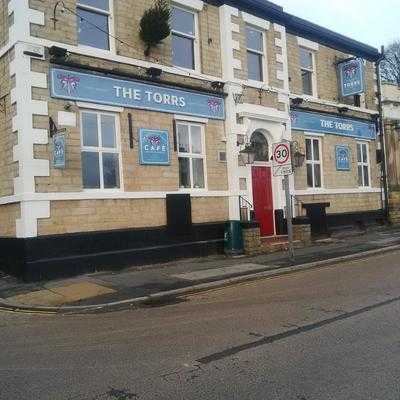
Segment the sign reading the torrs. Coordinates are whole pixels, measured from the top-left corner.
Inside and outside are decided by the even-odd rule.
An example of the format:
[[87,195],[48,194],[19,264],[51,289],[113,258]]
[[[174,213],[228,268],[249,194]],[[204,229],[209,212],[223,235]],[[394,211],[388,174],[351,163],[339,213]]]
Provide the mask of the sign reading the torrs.
[[291,158],[290,142],[282,142],[273,144],[273,172],[274,176],[282,176],[289,175],[293,173]]

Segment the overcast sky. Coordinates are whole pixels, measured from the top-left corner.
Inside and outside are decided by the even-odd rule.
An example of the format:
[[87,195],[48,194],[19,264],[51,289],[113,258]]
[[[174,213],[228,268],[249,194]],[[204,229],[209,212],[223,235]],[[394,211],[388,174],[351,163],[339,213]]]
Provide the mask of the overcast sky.
[[285,11],[360,41],[378,48],[382,45],[386,45],[395,39],[400,39],[400,0],[269,0],[274,3],[283,6]]

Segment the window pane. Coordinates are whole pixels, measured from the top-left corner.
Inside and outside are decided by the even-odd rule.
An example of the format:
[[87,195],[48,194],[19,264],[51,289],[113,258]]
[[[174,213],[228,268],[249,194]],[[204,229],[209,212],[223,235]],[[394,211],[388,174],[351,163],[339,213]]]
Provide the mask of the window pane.
[[172,7],[171,12],[171,29],[183,33],[193,36],[195,35],[194,20],[194,14],[184,10],[178,8]]
[[187,153],[190,151],[189,146],[189,127],[186,125],[177,124],[178,138],[178,144],[179,144],[178,148],[179,152],[183,152]]
[[262,32],[257,30],[250,27],[246,27],[246,45],[248,49],[257,50],[255,51],[263,52],[263,37]]
[[357,162],[361,162],[362,161],[361,156],[361,144],[357,144]]
[[321,168],[320,164],[314,164],[314,177],[315,181],[314,183],[314,187],[318,187],[317,188],[321,187]]
[[312,156],[311,143],[311,139],[306,139],[306,160],[312,160]]
[[363,186],[362,168],[363,167],[359,165],[358,168],[358,186]]
[[[91,11],[85,10],[81,8],[77,8],[78,43],[80,44],[89,46],[101,49],[109,50],[108,22],[108,16],[98,13]],[[97,28],[98,26],[101,30]]]
[[315,139],[313,141],[313,156],[315,161],[319,161],[320,157],[319,156],[319,141]]
[[179,66],[183,68],[194,69],[194,44],[192,39],[187,38],[173,34],[172,35],[172,61],[173,65]]
[[118,154],[114,153],[102,153],[103,167],[103,172],[104,188],[120,188],[119,169],[119,163]]
[[82,180],[84,188],[100,188],[100,184],[99,161],[99,154],[96,152],[81,152],[82,170]]
[[313,183],[312,168],[313,168],[312,164],[308,164],[306,165],[307,169],[307,186],[310,187],[314,187]]
[[193,187],[196,188],[204,188],[204,168],[203,159],[198,158],[194,158],[193,160],[192,158],[193,178]]
[[115,117],[110,115],[101,115],[101,126],[102,142],[102,146],[104,147],[115,148],[116,146],[115,124]]
[[78,0],[77,3],[82,5],[86,5],[92,7],[93,7],[107,11],[109,11],[109,0]]
[[199,154],[203,153],[202,152],[201,130],[201,127],[197,126],[192,126],[191,129],[191,139],[192,149],[192,153]]
[[312,53],[306,49],[300,48],[300,64],[302,68],[314,69],[313,68],[313,64]]
[[91,146],[98,147],[98,131],[97,114],[91,113],[82,113],[82,120],[83,146]]
[[190,174],[190,166],[189,164],[190,160],[189,158],[185,158],[179,157],[179,184],[180,188],[189,188],[191,187]]
[[302,70],[301,72],[302,78],[302,82],[303,94],[311,95],[313,94],[312,85],[312,74],[311,72]]
[[248,78],[251,80],[259,81],[263,81],[262,66],[262,56],[259,54],[248,51],[247,53],[248,69]]
[[364,172],[364,186],[369,186],[369,171],[368,166],[364,166],[363,168]]
[[364,163],[367,163],[368,161],[367,149],[367,145],[365,144],[363,144],[362,147],[362,155],[363,159],[362,159]]

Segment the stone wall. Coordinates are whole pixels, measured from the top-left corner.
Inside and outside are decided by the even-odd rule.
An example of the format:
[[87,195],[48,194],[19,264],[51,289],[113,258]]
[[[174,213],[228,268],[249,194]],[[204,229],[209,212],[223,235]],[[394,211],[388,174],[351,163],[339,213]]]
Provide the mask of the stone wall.
[[[320,138],[322,159],[322,186],[326,189],[331,189],[358,188],[357,154],[357,140],[353,138],[349,138],[330,134],[327,134]],[[376,163],[376,153],[377,145],[376,141],[369,141],[369,148],[370,172],[371,187],[376,188],[380,188],[380,165]],[[337,171],[336,164],[335,145],[347,145],[350,149],[350,171]],[[307,185],[306,162],[302,167],[295,170],[295,190],[302,190],[307,189]],[[297,131],[292,131],[293,139],[298,142],[305,155],[305,136],[303,132]],[[313,137],[311,134],[307,137]]]
[[[44,235],[119,229],[160,227],[166,225],[166,210],[165,199],[109,199],[105,200],[79,200],[51,201],[51,218],[38,220],[38,235]],[[220,222],[228,219],[228,203],[226,198],[192,198],[192,223]]]
[[345,194],[326,194],[304,195],[295,195],[296,199],[294,202],[297,216],[305,216],[306,212],[302,207],[302,203],[321,203],[330,202],[330,207],[326,209],[328,214],[357,212],[370,211],[375,211],[382,208],[381,197],[381,193],[347,193]]
[[16,237],[16,220],[21,217],[20,207],[20,203],[9,203],[11,204],[0,205],[0,237]]
[[[148,58],[144,54],[145,46],[139,36],[139,24],[144,11],[154,4],[153,0],[114,0],[114,6],[113,17],[111,21],[114,27],[115,36],[123,42],[115,41],[114,46],[116,55],[160,63],[167,66],[171,65],[171,37],[166,38],[158,47],[152,49]],[[203,10],[198,13],[199,37],[199,44],[201,63],[200,73],[217,77],[221,77],[220,35],[218,7],[206,3]],[[33,36],[71,45],[77,45],[77,31],[76,16],[68,11],[61,13],[61,7],[58,8],[56,29],[52,20],[54,7],[54,1],[30,0],[30,7],[45,13],[45,26],[31,25],[31,32]],[[64,0],[66,7],[76,13],[76,0]]]
[[16,111],[15,106],[11,105],[10,92],[11,89],[15,83],[10,79],[9,68],[9,63],[13,56],[13,52],[11,51],[5,54],[0,60],[0,168],[1,172],[0,177],[0,196],[8,196],[14,194],[14,179],[18,174],[18,163],[13,161],[13,147],[17,142],[17,137],[12,131],[12,118]]
[[[315,53],[315,60],[317,87],[317,94],[319,99],[335,102],[343,102],[339,95],[338,84],[338,80],[335,62],[341,59],[349,58],[349,55],[344,53],[319,44],[318,49]],[[291,34],[287,34],[288,61],[289,75],[289,84],[291,93],[301,95],[302,93],[302,83],[300,69],[300,60],[299,45],[297,41],[297,36]],[[373,110],[377,110],[375,91],[376,82],[374,76],[375,71],[372,62],[366,62],[365,75],[366,84],[365,107]]]

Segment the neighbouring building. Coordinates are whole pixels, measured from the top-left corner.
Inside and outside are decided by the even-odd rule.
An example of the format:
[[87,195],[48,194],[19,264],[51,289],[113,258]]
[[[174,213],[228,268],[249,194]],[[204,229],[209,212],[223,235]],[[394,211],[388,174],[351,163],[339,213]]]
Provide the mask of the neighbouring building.
[[382,105],[384,121],[384,125],[387,175],[387,180],[389,191],[389,220],[393,223],[400,223],[400,137],[400,88],[395,84],[385,82],[382,85]]
[[[280,7],[263,0],[175,0],[171,2],[171,35],[147,54],[139,33],[140,21],[145,11],[155,3],[151,0],[11,0],[1,2],[0,61],[2,72],[0,90],[0,131],[0,163],[3,169],[0,188],[0,229],[3,269],[28,279],[41,279],[110,267],[152,262],[222,251],[224,222],[256,215],[263,237],[285,234],[285,201],[282,178],[273,174],[271,163],[272,144],[284,140],[295,141],[294,150],[306,159],[290,179],[296,219],[300,219],[307,214],[315,231],[326,222],[331,225],[377,219],[382,205],[376,123],[378,117],[374,63],[381,57],[377,50],[288,14]],[[253,165],[244,164],[240,152],[250,146],[255,154]],[[346,73],[340,94],[338,71]]]

